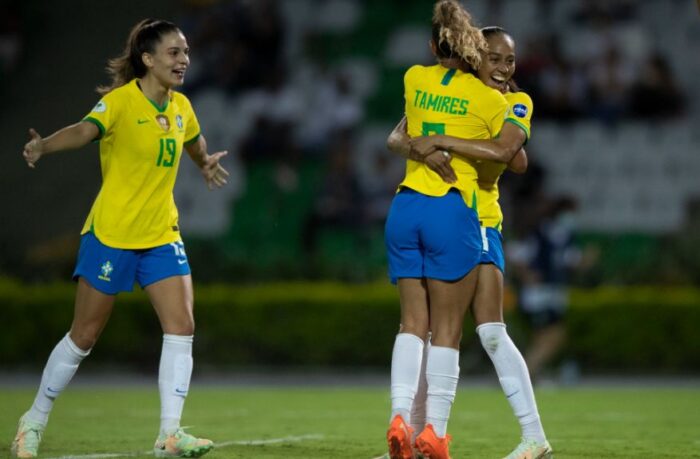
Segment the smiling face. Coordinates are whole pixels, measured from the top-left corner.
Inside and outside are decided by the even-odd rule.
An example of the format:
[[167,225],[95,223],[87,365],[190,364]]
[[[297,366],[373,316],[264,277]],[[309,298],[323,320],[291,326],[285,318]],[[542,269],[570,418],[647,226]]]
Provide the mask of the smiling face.
[[185,73],[190,61],[189,56],[189,48],[186,40],[183,34],[177,30],[163,35],[157,44],[153,53],[143,53],[142,58],[148,70],[148,74],[153,77],[163,86],[167,88],[183,85]]
[[482,62],[480,67],[477,72],[478,78],[486,85],[505,93],[508,89],[507,83],[512,77],[515,71],[515,44],[512,38],[505,33],[496,33],[487,36],[488,48],[488,52],[482,55]]

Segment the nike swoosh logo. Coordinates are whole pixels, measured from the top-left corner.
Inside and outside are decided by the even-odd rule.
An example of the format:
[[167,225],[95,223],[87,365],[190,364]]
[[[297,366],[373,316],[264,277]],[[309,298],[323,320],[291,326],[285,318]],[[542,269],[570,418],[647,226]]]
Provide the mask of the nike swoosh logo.
[[185,391],[183,391],[177,388],[175,390],[176,393],[181,394],[185,394],[187,393],[186,389]]
[[187,259],[183,259],[185,260],[178,260],[178,263],[181,265],[187,263]]
[[50,387],[47,387],[47,390],[52,393],[60,393],[60,391],[59,390],[55,390]]
[[507,399],[508,399],[515,395],[519,392],[517,389],[516,391],[508,395],[506,395]]
[[142,120],[141,119],[137,120],[138,125],[139,124],[143,124],[148,122],[150,120],[145,119],[147,120]]

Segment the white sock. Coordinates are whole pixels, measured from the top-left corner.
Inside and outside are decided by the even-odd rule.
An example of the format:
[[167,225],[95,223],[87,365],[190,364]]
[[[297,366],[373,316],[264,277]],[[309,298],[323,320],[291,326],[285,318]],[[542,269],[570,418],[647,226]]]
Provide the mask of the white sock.
[[189,387],[193,365],[192,350],[193,336],[183,336],[164,334],[158,379],[161,404],[161,418],[160,433],[170,434],[176,431],[180,426],[180,421],[185,400]]
[[407,333],[400,333],[396,337],[392,355],[391,380],[391,397],[392,407],[391,420],[397,415],[401,415],[405,422],[411,424],[410,415],[411,409],[418,386],[421,369],[424,343],[422,339],[415,335]]
[[521,354],[507,334],[505,324],[496,322],[482,324],[476,328],[482,344],[494,365],[502,388],[521,426],[523,438],[540,442],[545,442],[545,436],[539,415],[527,367]]
[[69,383],[77,370],[80,363],[90,352],[90,350],[84,351],[77,346],[70,338],[68,334],[55,346],[47,362],[42,375],[41,383],[33,404],[25,418],[40,424],[46,425],[55,400]]
[[425,426],[426,412],[427,387],[426,370],[427,357],[431,347],[430,343],[430,339],[427,340],[424,345],[423,356],[419,379],[418,385],[410,415],[410,425],[414,430],[414,437],[421,433]]
[[459,377],[459,351],[455,349],[446,347],[431,346],[426,363],[426,377],[428,385],[426,407],[426,424],[432,424],[437,436],[443,438],[446,434],[450,411],[455,398]]

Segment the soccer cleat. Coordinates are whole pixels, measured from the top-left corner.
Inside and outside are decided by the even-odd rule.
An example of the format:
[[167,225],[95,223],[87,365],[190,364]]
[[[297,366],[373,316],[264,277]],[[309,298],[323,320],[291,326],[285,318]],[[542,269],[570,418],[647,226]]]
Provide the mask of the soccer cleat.
[[174,433],[170,434],[161,433],[155,443],[154,448],[154,457],[185,457],[192,458],[201,456],[213,449],[214,445],[211,440],[197,438],[185,432],[182,428],[178,428]]
[[29,420],[25,420],[26,413],[20,418],[17,433],[11,445],[11,456],[18,458],[33,458],[37,457],[39,445],[41,441],[41,437],[44,430],[44,426],[38,423]]
[[550,445],[547,441],[540,443],[534,440],[530,440],[522,439],[521,443],[517,446],[515,450],[503,459],[553,459],[553,451]]
[[426,428],[421,433],[416,439],[416,448],[423,459],[450,459],[449,450],[449,443],[451,440],[451,435],[446,435],[442,438],[437,437],[432,424],[427,424]]
[[401,415],[396,415],[391,422],[387,434],[387,439],[389,450],[389,459],[414,459],[414,454],[411,445],[411,441],[413,430],[409,425],[405,423]]

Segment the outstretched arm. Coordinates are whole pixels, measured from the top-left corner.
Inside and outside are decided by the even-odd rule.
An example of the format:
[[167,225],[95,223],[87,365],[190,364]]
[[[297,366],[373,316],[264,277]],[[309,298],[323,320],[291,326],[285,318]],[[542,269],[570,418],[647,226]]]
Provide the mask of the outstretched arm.
[[510,123],[505,123],[498,138],[487,140],[464,139],[443,135],[423,136],[410,139],[411,148],[418,154],[422,156],[428,155],[437,150],[444,150],[468,159],[477,160],[487,160],[504,163],[510,163],[527,139],[524,131],[519,127]]
[[23,156],[29,167],[34,168],[36,163],[43,155],[64,150],[76,149],[81,147],[97,137],[100,133],[99,128],[93,123],[86,121],[81,122],[62,128],[44,139],[33,129],[29,128],[30,141],[24,147]]
[[229,152],[225,151],[220,151],[210,155],[207,152],[207,145],[204,136],[200,134],[196,141],[185,146],[189,156],[199,168],[210,190],[215,187],[219,188],[226,184],[229,174],[219,163],[221,158]]

